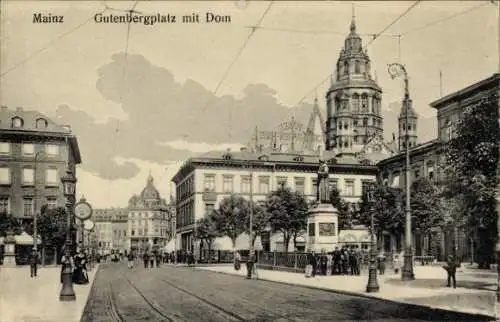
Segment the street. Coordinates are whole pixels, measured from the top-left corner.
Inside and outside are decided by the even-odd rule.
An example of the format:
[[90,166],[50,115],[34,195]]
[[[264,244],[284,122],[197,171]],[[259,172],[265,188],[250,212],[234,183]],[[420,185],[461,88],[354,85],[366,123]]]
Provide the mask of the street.
[[93,321],[331,321],[364,320],[396,321],[411,320],[444,321],[472,320],[470,315],[420,308],[373,299],[345,295],[307,288],[257,280],[246,280],[239,276],[233,276],[185,267],[164,266],[147,270],[140,266],[129,270],[124,263],[106,263],[101,265],[82,316],[82,322]]

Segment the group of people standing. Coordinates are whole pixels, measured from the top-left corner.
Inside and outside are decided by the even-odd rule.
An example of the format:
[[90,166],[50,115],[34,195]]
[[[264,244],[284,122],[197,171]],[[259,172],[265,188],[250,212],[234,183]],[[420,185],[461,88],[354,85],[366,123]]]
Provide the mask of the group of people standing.
[[87,250],[77,249],[77,254],[68,258],[64,255],[63,255],[61,260],[62,264],[61,271],[61,283],[63,283],[63,278],[62,278],[65,266],[70,264],[72,268],[72,278],[74,284],[81,284],[81,285],[89,283],[88,272],[89,255]]
[[308,260],[308,265],[310,265],[310,275],[315,276],[316,274],[327,275],[360,275],[360,266],[363,260],[363,253],[357,245],[349,248],[345,246],[340,249],[337,246],[334,251],[328,253],[324,250],[322,250],[321,254],[317,255],[314,251],[309,253]]

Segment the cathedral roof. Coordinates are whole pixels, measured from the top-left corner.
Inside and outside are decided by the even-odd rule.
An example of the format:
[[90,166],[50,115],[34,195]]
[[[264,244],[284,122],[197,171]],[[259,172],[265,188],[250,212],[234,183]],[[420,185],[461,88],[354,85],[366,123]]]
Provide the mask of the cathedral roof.
[[314,131],[315,129],[316,119],[319,118],[321,126],[321,131],[324,135],[326,132],[326,124],[319,108],[318,103],[316,98],[315,100],[313,110],[311,114],[308,122],[307,131],[312,133],[316,132]]

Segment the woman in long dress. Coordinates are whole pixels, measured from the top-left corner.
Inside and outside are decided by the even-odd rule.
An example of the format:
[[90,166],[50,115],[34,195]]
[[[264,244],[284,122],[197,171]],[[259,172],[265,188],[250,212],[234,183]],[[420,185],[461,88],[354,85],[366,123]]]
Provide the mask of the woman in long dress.
[[75,257],[74,261],[75,265],[75,269],[73,275],[73,282],[76,284],[85,284],[89,283],[87,275],[86,265],[87,259],[84,253],[83,253],[80,249],[78,253]]

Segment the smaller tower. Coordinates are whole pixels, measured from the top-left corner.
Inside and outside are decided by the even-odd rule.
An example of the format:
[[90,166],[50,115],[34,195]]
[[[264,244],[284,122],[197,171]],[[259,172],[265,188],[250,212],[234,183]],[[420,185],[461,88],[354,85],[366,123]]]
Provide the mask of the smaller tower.
[[[405,142],[405,136],[407,132],[409,137],[408,142],[410,149],[417,145],[417,126],[418,116],[413,108],[412,104],[412,100],[409,100],[408,117],[406,117],[406,110],[403,102],[403,104],[398,118],[398,126],[399,124],[398,131],[399,135],[398,140],[398,147],[399,151],[403,151],[406,149]],[[408,121],[408,124],[405,123]]]

